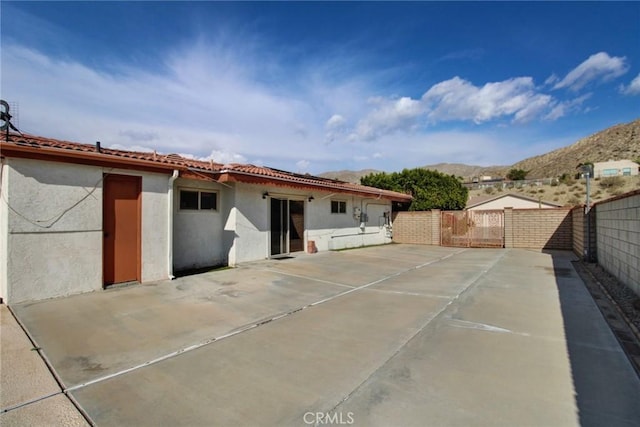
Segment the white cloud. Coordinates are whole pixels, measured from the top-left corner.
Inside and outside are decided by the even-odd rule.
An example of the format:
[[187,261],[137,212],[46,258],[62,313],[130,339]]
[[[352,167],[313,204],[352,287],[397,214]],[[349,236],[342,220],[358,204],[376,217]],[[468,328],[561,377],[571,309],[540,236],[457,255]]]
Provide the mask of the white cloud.
[[477,124],[506,116],[514,115],[514,121],[521,122],[529,121],[550,105],[553,97],[536,92],[532,77],[521,77],[509,79],[501,82],[492,82],[479,87],[459,77],[455,77],[432,86],[423,96],[422,100],[426,104],[429,118],[432,122],[456,120],[471,120]]
[[[314,99],[302,94],[298,97],[273,90],[250,78],[242,71],[242,62],[234,63],[230,55],[224,55],[221,64],[211,53],[198,46],[191,51],[185,51],[181,61],[177,53],[168,56],[168,73],[163,74],[134,69],[122,69],[116,74],[103,73],[77,62],[52,58],[32,49],[7,43],[3,45],[3,86],[3,97],[20,105],[20,124],[24,132],[88,143],[100,140],[105,147],[156,150],[160,153],[191,153],[199,159],[213,153],[215,162],[242,162],[249,158],[278,158],[282,163],[278,167],[293,168],[298,152],[302,151],[315,158],[329,157],[317,144],[323,132],[321,125],[315,127]],[[206,70],[221,69],[220,76]]]
[[306,172],[308,169],[311,163],[307,160],[304,160],[304,159],[297,162],[296,163],[297,172]]
[[554,73],[548,77],[545,81],[545,85],[551,85],[559,81],[559,77]]
[[337,129],[341,128],[345,125],[346,121],[345,118],[340,115],[336,114],[333,114],[327,122],[325,127],[329,130]]
[[605,81],[609,81],[626,73],[628,69],[626,62],[626,57],[611,57],[605,52],[599,52],[591,56],[572,70],[561,80],[554,85],[554,89],[567,88],[574,91],[579,90],[591,82],[598,80]]
[[238,163],[242,164],[247,162],[247,158],[240,154],[224,150],[213,150],[209,156],[198,158],[198,160],[204,160],[206,161],[211,160],[217,163],[226,164]]
[[405,130],[409,129],[415,125],[415,121],[423,112],[423,108],[420,101],[412,99],[408,97],[388,100],[379,98],[372,99],[369,101],[377,107],[367,115],[367,116],[358,122],[355,133],[356,138],[367,140],[372,140],[383,134],[391,133],[397,130]]
[[591,92],[571,100],[556,103],[549,113],[544,116],[544,119],[549,120],[557,120],[557,119],[567,115],[568,113],[581,110],[581,107],[584,102],[592,96]]
[[[221,163],[244,163],[248,161],[289,170],[319,173],[341,163],[362,162],[361,166],[389,170],[447,161],[487,164],[499,162],[509,154],[509,145],[501,143],[497,137],[463,132],[433,132],[433,125],[453,121],[469,121],[479,124],[497,120],[519,123],[540,118],[554,120],[583,108],[584,99],[563,101],[545,93],[528,76],[477,85],[458,76],[432,85],[421,97],[401,96],[372,96],[385,92],[371,76],[377,72],[360,73],[358,69],[341,69],[341,79],[336,77],[334,63],[341,62],[333,58],[324,63],[313,62],[270,85],[271,77],[257,74],[277,68],[274,64],[262,64],[245,50],[198,43],[168,52],[165,66],[152,71],[110,64],[111,73],[70,59],[60,59],[29,48],[7,42],[3,44],[3,98],[20,104],[20,126],[25,132],[75,141],[92,143],[99,139],[105,147],[164,153],[180,153]],[[633,92],[639,84],[640,75],[623,90]],[[559,78],[547,79],[547,85],[556,84]],[[340,141],[327,148],[326,142]]]
[[628,84],[630,85],[621,85],[620,88],[620,92],[626,95],[640,95],[640,74],[639,74]]
[[325,124],[325,138],[327,142],[332,142],[334,141],[343,135],[346,129],[346,119],[342,116],[338,114],[334,114],[329,118]]

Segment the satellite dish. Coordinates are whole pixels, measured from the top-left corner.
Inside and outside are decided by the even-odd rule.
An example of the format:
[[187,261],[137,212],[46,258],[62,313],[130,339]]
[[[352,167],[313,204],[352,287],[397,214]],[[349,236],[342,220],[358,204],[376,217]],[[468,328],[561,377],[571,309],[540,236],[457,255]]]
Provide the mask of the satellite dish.
[[12,117],[10,113],[10,107],[8,103],[4,100],[0,100],[0,106],[2,107],[2,111],[0,111],[0,120],[2,123],[0,126],[0,131],[5,131],[8,139],[9,130],[13,130],[23,135],[10,121]]
[[10,108],[8,103],[4,100],[0,100],[0,105],[2,106],[2,110],[0,113],[0,119],[3,123],[0,126],[0,131],[7,131],[10,125],[10,120],[12,116],[9,113]]

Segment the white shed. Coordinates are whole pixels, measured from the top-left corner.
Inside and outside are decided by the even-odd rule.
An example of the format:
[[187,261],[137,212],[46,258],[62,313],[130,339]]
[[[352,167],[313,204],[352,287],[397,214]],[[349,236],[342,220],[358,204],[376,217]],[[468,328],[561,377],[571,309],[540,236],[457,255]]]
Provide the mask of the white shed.
[[516,209],[535,209],[540,208],[544,209],[561,207],[562,206],[551,202],[543,201],[539,199],[529,197],[516,193],[506,193],[502,194],[484,197],[479,197],[469,200],[465,209],[468,210],[500,210],[509,207]]

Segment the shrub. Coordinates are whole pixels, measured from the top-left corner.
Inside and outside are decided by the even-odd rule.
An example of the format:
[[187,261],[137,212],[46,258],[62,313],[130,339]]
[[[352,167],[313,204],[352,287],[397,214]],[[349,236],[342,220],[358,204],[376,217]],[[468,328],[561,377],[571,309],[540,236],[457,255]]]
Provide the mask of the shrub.
[[581,201],[576,196],[572,196],[568,201],[567,204],[572,206],[576,206],[576,205],[580,204]]
[[566,173],[565,173],[561,175],[559,179],[559,182],[567,185],[572,185],[575,183],[575,179],[570,175]]
[[606,177],[601,179],[598,184],[601,188],[609,190],[613,190],[622,188],[624,185],[624,180],[622,177],[618,176],[614,176],[610,177]]
[[493,193],[494,192],[494,188],[492,187],[489,187],[485,188],[484,192],[489,195]]

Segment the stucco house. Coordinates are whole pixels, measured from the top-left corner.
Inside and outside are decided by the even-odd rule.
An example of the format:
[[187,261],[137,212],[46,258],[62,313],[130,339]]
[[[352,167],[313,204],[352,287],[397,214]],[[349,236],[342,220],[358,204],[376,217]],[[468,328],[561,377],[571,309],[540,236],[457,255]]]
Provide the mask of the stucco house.
[[469,200],[465,208],[467,210],[501,210],[507,207],[518,209],[557,208],[563,206],[561,205],[544,201],[516,193],[505,193],[503,194],[477,197]]
[[110,284],[125,282],[146,282],[172,278],[175,271],[218,265],[230,265],[308,250],[312,252],[391,242],[391,202],[407,202],[412,198],[405,194],[263,167],[241,164],[222,164],[148,152],[131,152],[34,136],[9,135],[0,142],[0,296],[4,301],[13,303],[99,290]]
[[595,178],[602,178],[614,176],[629,176],[638,175],[640,165],[630,160],[612,160],[604,162],[598,162],[594,163],[594,169],[593,173]]

